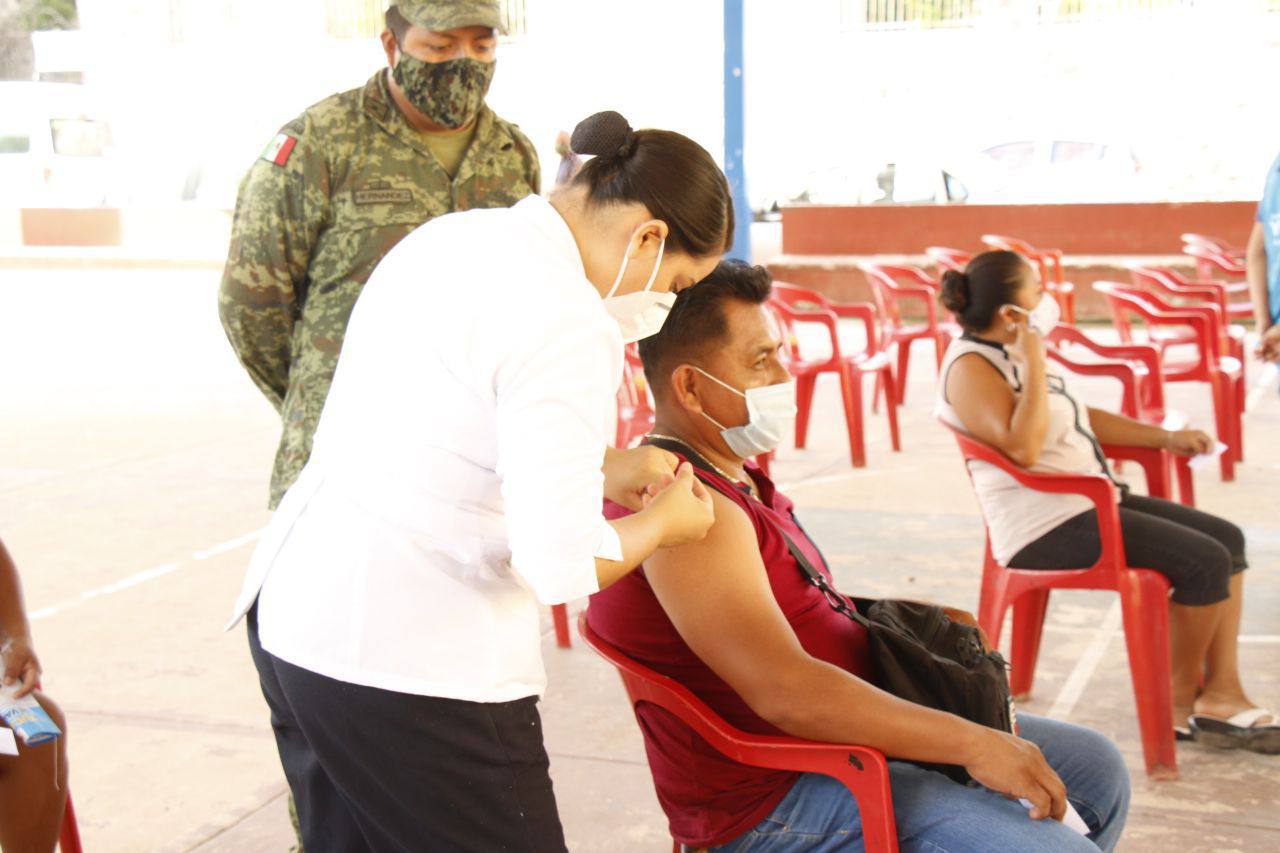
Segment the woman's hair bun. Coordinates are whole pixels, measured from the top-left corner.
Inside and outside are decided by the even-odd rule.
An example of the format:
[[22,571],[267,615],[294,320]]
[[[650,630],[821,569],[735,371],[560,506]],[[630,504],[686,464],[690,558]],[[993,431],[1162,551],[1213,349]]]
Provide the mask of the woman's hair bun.
[[941,300],[943,305],[952,312],[958,314],[962,312],[969,306],[971,301],[970,284],[968,275],[963,272],[949,269],[944,272],[941,278]]
[[637,139],[636,133],[625,118],[616,111],[603,111],[592,115],[578,123],[571,136],[570,147],[574,153],[610,158],[623,158],[628,156],[634,151]]

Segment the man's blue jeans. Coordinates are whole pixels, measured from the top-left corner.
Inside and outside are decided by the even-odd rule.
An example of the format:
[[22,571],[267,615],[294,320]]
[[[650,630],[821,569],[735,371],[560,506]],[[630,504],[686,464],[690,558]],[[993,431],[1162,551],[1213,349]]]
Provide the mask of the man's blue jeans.
[[[1025,807],[977,785],[963,786],[938,773],[896,760],[889,763],[894,809],[900,848],[903,853],[985,853],[1003,851],[1070,853],[1114,849],[1123,830],[1129,803],[1129,776],[1118,750],[1108,739],[1090,729],[1022,713],[1019,717],[1020,735],[1038,745],[1067,788],[1068,799],[1092,831],[1086,838],[1052,819],[1032,821]],[[746,834],[714,850],[735,853],[817,853],[864,850],[857,805],[845,787],[830,777],[806,772],[770,816]]]

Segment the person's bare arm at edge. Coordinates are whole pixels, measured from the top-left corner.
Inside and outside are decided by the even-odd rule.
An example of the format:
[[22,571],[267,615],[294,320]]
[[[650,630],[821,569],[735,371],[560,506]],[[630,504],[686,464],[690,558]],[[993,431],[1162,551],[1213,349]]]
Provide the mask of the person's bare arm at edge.
[[1255,221],[1246,247],[1246,274],[1255,317],[1255,327],[1259,337],[1256,354],[1265,361],[1280,361],[1280,327],[1273,326],[1271,319],[1274,306],[1270,305],[1267,277],[1268,261],[1266,253],[1264,227],[1263,223]]
[[771,592],[752,523],[739,506],[712,490],[716,519],[706,537],[695,543],[659,550],[645,562],[646,576],[668,616],[691,649],[747,702],[754,712],[789,735],[813,740],[871,746],[894,758],[963,765],[977,781],[1006,796],[1028,798],[1033,804],[1032,818],[1061,817],[1065,810],[1065,788],[1034,744],[951,715],[902,700],[829,663],[813,658],[803,649]]

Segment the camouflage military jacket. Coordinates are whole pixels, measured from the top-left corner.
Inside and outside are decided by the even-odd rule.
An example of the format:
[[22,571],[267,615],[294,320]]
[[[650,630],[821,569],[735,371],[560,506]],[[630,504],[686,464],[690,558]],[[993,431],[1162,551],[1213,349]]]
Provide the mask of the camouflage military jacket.
[[[356,299],[376,264],[397,242],[425,221],[455,210],[507,206],[540,189],[540,171],[534,146],[515,126],[497,117],[486,105],[479,114],[472,142],[453,180],[433,157],[424,138],[405,120],[393,102],[382,70],[361,87],[315,104],[284,128],[248,173],[239,190],[228,257],[219,293],[219,312],[226,334],[252,379],[281,414],[283,429],[272,475],[269,504],[273,509],[309,457],[312,439],[335,370],[345,328]],[[430,269],[423,269],[423,286],[449,286],[431,280]]]

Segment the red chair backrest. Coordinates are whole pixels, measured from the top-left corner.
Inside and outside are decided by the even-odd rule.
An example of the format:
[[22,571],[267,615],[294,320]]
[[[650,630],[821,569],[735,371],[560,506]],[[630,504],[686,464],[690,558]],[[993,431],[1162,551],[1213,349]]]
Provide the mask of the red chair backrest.
[[940,285],[924,271],[917,267],[908,265],[870,264],[862,264],[861,268],[867,278],[878,313],[885,318],[890,329],[902,326],[898,296],[899,283],[927,287],[936,294],[940,291]]
[[972,253],[947,247],[933,246],[925,248],[925,253],[934,260],[939,269],[939,275],[943,270],[950,269],[963,272],[964,268],[972,258]]
[[1225,256],[1234,257],[1240,255],[1242,250],[1220,238],[1192,232],[1180,234],[1180,238],[1185,245],[1195,245],[1207,247]]
[[1147,291],[1119,282],[1094,282],[1094,289],[1104,294],[1122,340],[1131,340],[1132,317],[1136,316],[1144,321],[1148,327],[1189,327],[1195,332],[1198,353],[1197,366],[1205,371],[1215,368],[1221,357],[1220,322],[1216,320],[1216,308],[1209,306],[1187,307],[1172,306]]
[[1219,307],[1221,322],[1225,330],[1230,322],[1226,289],[1215,282],[1191,282],[1165,268],[1140,266],[1130,267],[1131,278],[1136,286],[1171,299],[1187,299],[1199,302],[1209,302]]
[[1234,277],[1239,277],[1245,275],[1245,267],[1240,261],[1213,248],[1202,244],[1186,244],[1183,248],[1183,253],[1198,260],[1197,267],[1201,275],[1207,277],[1206,273],[1212,272],[1215,268],[1224,274]]

